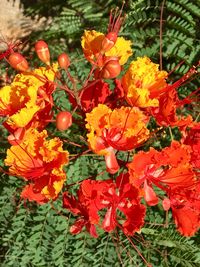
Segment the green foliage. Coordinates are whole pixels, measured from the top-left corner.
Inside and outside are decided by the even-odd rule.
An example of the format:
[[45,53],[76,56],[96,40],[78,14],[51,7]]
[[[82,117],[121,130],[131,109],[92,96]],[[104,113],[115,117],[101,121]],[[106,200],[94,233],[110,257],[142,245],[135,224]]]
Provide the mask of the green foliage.
[[[134,57],[148,55],[154,62],[159,62],[161,53],[162,57],[162,67],[168,71],[172,71],[179,63],[184,62],[184,64],[176,68],[174,72],[178,77],[187,71],[192,65],[197,63],[200,52],[200,42],[199,38],[200,34],[199,26],[200,20],[200,0],[166,0],[168,1],[158,0],[154,1],[150,0],[133,0],[129,1],[125,1],[124,11],[126,12],[126,17],[125,24],[123,25],[121,34],[133,42]],[[49,44],[52,56],[55,60],[60,52],[69,51],[71,57],[79,62],[78,67],[78,72],[82,73],[85,69],[80,59],[80,42],[84,29],[96,29],[97,31],[106,32],[107,28],[108,18],[110,9],[116,6],[121,6],[122,1],[105,0],[97,1],[81,1],[77,0],[63,1],[58,0],[54,1],[37,0],[24,11],[29,15],[39,14],[39,17],[46,16],[48,22],[45,28],[38,29],[38,31],[32,34],[31,39],[33,42],[41,38],[46,40]],[[162,31],[160,36],[160,25],[161,7],[163,4],[163,12]],[[28,3],[24,0],[25,8]],[[195,83],[199,85],[200,81]]]
[[[200,237],[191,238],[184,238],[177,233],[172,225],[171,214],[169,220],[169,225],[165,227],[165,213],[159,208],[149,209],[146,223],[141,232],[136,234],[133,238],[129,239],[121,233],[115,232],[111,234],[99,232],[99,239],[93,239],[84,231],[75,237],[69,233],[69,228],[73,223],[75,218],[62,209],[62,202],[59,198],[53,205],[49,204],[39,206],[21,201],[19,197],[21,189],[24,184],[20,179],[2,174],[0,192],[0,236],[0,265],[4,267],[11,266],[15,267],[64,266],[82,267],[86,266],[103,267],[111,266],[118,267],[146,266],[137,249],[153,267],[200,267]],[[62,51],[69,51],[72,63],[70,67],[71,74],[77,78],[80,85],[87,76],[89,71],[89,65],[86,66],[80,51],[80,39],[84,29],[94,29],[106,32],[109,10],[117,4],[121,6],[121,1],[107,0],[94,1],[90,0],[71,0],[67,1],[59,0],[24,1],[26,13],[33,16],[37,15],[52,18],[45,29],[40,29],[30,37],[32,42],[41,38],[45,39],[49,44],[52,56],[55,60]],[[162,30],[162,45],[163,67],[170,71],[184,59],[184,64],[175,70],[175,74],[180,75],[187,71],[189,67],[197,61],[200,51],[199,35],[200,7],[200,0],[168,0],[164,3]],[[160,13],[163,0],[132,0],[125,3],[125,10],[127,14],[127,19],[123,28],[123,35],[133,41],[134,57],[146,55],[150,57],[155,61],[159,62],[160,40]],[[82,155],[81,157],[73,159],[66,168],[67,178],[66,188],[73,192],[77,189],[79,181],[88,178],[107,179],[103,157],[92,155]],[[67,140],[80,143],[80,127],[73,128],[73,137],[70,129],[64,133],[55,132],[55,135]],[[61,110],[72,108],[63,91],[54,94],[55,103]],[[1,139],[0,156],[0,167],[5,157],[6,145],[4,141],[5,131],[0,128]],[[79,153],[79,148],[70,148],[65,144],[66,148],[70,150],[71,156],[76,158],[76,153]],[[155,141],[155,147],[163,146],[170,140],[165,139],[159,143]],[[81,141],[84,146],[84,132]]]
[[[80,47],[80,38],[83,33],[84,29],[89,29],[106,30],[107,26],[109,12],[111,7],[117,5],[116,1],[111,0],[105,1],[106,0],[94,1],[89,0],[83,1],[75,0],[63,1],[57,0],[52,4],[51,0],[46,1],[44,0],[38,0],[30,6],[26,10],[27,14],[30,15],[39,14],[40,17],[45,16],[49,18],[52,22],[48,24],[47,28],[33,34],[32,39],[37,40],[40,38],[42,38],[49,41],[52,53],[58,53],[62,49],[70,50],[70,54],[74,51],[74,47]],[[56,9],[53,15],[49,10],[53,10]]]
[[[133,0],[125,2],[124,10],[126,14],[126,19],[121,31],[121,35],[133,41],[134,58],[146,55],[156,62],[160,62],[160,53],[162,56],[162,67],[168,71],[175,70],[171,76],[180,77],[183,73],[187,72],[192,65],[197,63],[200,52],[200,32],[199,28],[200,20],[200,0],[166,0],[168,1],[158,0],[154,1],[150,0]],[[52,57],[54,60],[62,51],[69,52],[73,62],[77,63],[72,66],[77,74],[83,79],[87,70],[82,60],[83,56],[80,52],[80,42],[84,29],[96,29],[97,31],[106,32],[107,28],[108,18],[110,9],[116,5],[121,6],[122,1],[105,0],[97,1],[81,1],[77,0],[63,1],[58,0],[54,1],[37,0],[24,11],[30,15],[39,14],[39,17],[46,16],[48,22],[45,28],[38,29],[38,31],[32,34],[31,39],[33,42],[41,38],[46,40],[49,44]],[[163,12],[162,31],[160,36],[160,25],[161,7],[163,4]],[[200,79],[193,83],[198,86],[200,85]],[[182,61],[182,65],[178,66]]]
[[191,65],[197,63],[200,51],[199,28],[198,26],[200,21],[200,1],[178,0],[158,1],[144,0],[139,0],[135,1],[131,1],[130,8],[124,31],[133,40],[135,52],[135,56],[139,56],[146,55],[158,61],[159,60],[160,40],[160,21],[161,7],[163,3],[162,41],[162,52],[164,68],[170,71],[180,62],[184,60],[184,66],[177,68],[176,73],[182,74],[188,70]]

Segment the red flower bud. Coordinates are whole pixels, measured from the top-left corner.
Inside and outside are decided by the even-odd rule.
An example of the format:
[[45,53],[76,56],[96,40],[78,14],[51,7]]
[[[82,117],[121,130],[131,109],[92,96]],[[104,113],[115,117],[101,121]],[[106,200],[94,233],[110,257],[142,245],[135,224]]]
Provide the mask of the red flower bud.
[[12,67],[17,70],[20,71],[27,71],[29,68],[27,60],[19,53],[15,52],[13,53],[9,56],[8,61],[11,66]]
[[102,51],[105,52],[109,51],[115,44],[117,40],[117,33],[115,32],[109,32],[104,38],[102,41]]
[[121,71],[121,67],[119,63],[119,62],[118,58],[117,60],[111,60],[106,63],[101,72],[101,78],[108,79],[116,78],[120,73]]
[[170,209],[171,205],[170,199],[166,198],[164,198],[162,202],[163,209],[166,211],[168,211]]
[[35,45],[35,50],[37,54],[37,55],[41,61],[48,65],[50,65],[50,54],[49,49],[47,43],[42,40],[38,41],[37,41]]
[[66,70],[70,65],[70,60],[67,54],[65,53],[63,53],[58,56],[58,61],[60,68],[61,68]]
[[56,126],[58,130],[63,131],[68,129],[72,124],[72,117],[71,113],[66,111],[61,111],[63,112],[59,112],[56,118]]

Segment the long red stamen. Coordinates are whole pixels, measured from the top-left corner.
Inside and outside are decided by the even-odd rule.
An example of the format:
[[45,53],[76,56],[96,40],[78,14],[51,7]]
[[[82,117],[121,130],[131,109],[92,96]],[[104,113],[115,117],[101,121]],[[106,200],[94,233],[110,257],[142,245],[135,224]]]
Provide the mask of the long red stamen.
[[111,10],[109,19],[108,32],[108,33],[110,32],[114,32],[118,34],[119,31],[125,19],[125,15],[123,18],[122,15],[123,10],[125,2],[126,1],[123,1],[122,6],[119,12],[118,13],[119,8],[114,9],[114,13],[113,10]]

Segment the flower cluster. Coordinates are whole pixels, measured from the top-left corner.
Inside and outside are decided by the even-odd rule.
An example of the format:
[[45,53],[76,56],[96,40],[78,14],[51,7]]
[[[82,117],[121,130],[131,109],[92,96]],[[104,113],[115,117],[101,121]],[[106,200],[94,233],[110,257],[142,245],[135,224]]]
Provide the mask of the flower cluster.
[[57,198],[61,190],[66,179],[66,175],[63,169],[63,165],[68,164],[68,152],[63,150],[62,145],[62,141],[58,138],[47,140],[48,134],[46,130],[43,130],[52,118],[53,114],[52,108],[53,106],[53,99],[52,94],[57,86],[53,83],[58,67],[57,63],[51,66],[45,67],[41,67],[32,71],[24,71],[16,75],[12,83],[1,88],[0,93],[0,115],[5,118],[3,125],[9,132],[8,141],[12,146],[7,151],[7,156],[5,160],[5,165],[9,167],[9,174],[21,177],[29,183],[24,188],[21,194],[22,198],[32,201],[36,201],[41,204]]
[[[83,138],[87,139],[87,149],[105,160],[105,172],[109,174],[109,179],[103,180],[100,175],[81,181],[75,195],[70,190],[63,192],[63,208],[77,217],[70,229],[71,233],[76,234],[80,233],[84,227],[94,237],[98,237],[98,228],[110,233],[117,227],[123,231],[125,235],[133,235],[142,228],[145,222],[146,209],[161,203],[164,211],[171,210],[178,231],[185,236],[192,236],[197,232],[200,226],[200,182],[199,178],[200,158],[200,122],[183,111],[187,104],[193,104],[193,99],[190,95],[180,100],[177,89],[197,72],[194,66],[182,77],[173,83],[167,81],[169,74],[163,70],[159,70],[159,64],[154,63],[145,55],[132,61],[125,72],[123,68],[133,54],[130,41],[118,36],[123,19],[121,10],[118,17],[116,11],[114,17],[111,11],[109,28],[106,34],[92,30],[85,30],[81,40],[84,57],[91,65],[91,70],[79,90],[76,86],[77,80],[70,73],[70,60],[66,52],[59,55],[56,63],[51,63],[48,46],[42,39],[36,43],[35,50],[39,59],[46,65],[32,70],[25,58],[20,54],[13,51],[10,55],[6,53],[6,61],[19,72],[14,78],[13,82],[0,89],[0,115],[3,121],[3,125],[8,132],[8,141],[11,146],[7,151],[5,161],[9,174],[22,178],[26,183],[21,193],[21,198],[43,204],[49,201],[54,201],[58,198],[66,179],[65,165],[69,164],[69,153],[62,147],[65,142],[69,146],[76,143],[57,137],[53,136],[48,127],[49,122],[55,123],[58,131],[67,131],[69,127],[73,138],[73,124],[84,125]],[[58,90],[64,90],[73,110],[60,110],[54,103],[54,95]],[[160,144],[159,150],[154,144],[154,138],[158,139],[168,131],[172,134],[169,144]],[[64,71],[71,83],[64,83],[62,75]],[[71,117],[77,112],[81,122]],[[173,136],[172,129],[176,127],[177,136]],[[76,157],[80,156],[86,151],[82,150]],[[78,144],[79,149],[85,147]],[[70,164],[74,164],[72,156]]]

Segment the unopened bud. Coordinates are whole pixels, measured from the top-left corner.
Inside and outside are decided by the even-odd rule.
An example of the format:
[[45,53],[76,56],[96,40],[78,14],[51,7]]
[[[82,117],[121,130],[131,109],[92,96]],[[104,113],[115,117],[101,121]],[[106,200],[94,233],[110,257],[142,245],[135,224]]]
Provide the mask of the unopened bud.
[[166,211],[168,211],[170,208],[171,204],[170,199],[166,198],[164,198],[162,202],[163,209]]
[[63,53],[59,55],[58,58],[58,62],[61,69],[65,69],[66,70],[70,65],[70,60],[67,54],[65,53]]
[[29,68],[27,60],[19,53],[17,52],[12,53],[9,57],[8,60],[8,61],[11,66],[12,67],[17,70],[20,71],[27,71]]
[[72,124],[72,116],[70,112],[66,111],[61,111],[63,112],[59,112],[56,118],[56,126],[58,130],[63,131],[68,129]]
[[115,44],[117,40],[117,33],[115,32],[109,32],[104,38],[102,41],[102,51],[105,52],[109,51]]
[[120,73],[121,71],[121,65],[119,64],[119,60],[111,60],[107,62],[103,68],[101,72],[101,78],[108,79],[116,78]]
[[50,65],[50,54],[49,49],[47,43],[42,40],[38,41],[37,41],[35,45],[35,50],[37,54],[37,55],[41,61],[48,65]]

